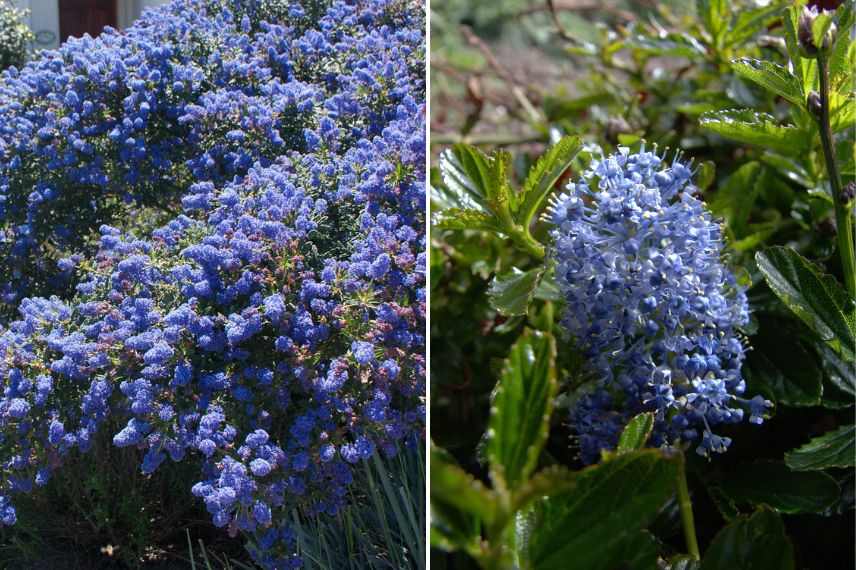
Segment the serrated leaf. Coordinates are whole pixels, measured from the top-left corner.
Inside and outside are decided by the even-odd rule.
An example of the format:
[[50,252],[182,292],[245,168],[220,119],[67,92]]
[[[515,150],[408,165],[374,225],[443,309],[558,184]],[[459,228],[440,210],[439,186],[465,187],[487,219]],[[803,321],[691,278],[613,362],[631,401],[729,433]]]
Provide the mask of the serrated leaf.
[[730,472],[726,479],[720,482],[719,486],[726,495],[737,504],[767,505],[783,513],[819,513],[830,507],[838,499],[840,490],[835,480],[821,472],[797,472],[790,469],[784,463],[765,461],[751,464],[745,464]]
[[551,497],[536,504],[537,532],[531,536],[526,554],[530,567],[542,570],[603,570],[615,568],[627,554],[627,547],[637,541],[640,529],[645,528],[672,494],[677,470],[676,458],[667,458],[660,451],[647,450],[624,454],[579,472],[578,484],[569,492]]
[[827,344],[818,344],[816,348],[820,358],[822,367],[825,373],[825,378],[840,391],[850,396],[851,406],[853,403],[853,398],[856,397],[856,366],[841,359]]
[[813,265],[792,249],[778,246],[756,253],[756,261],[770,288],[789,308],[825,341],[848,361],[853,362],[856,343],[856,306],[841,286],[830,276],[821,274]]
[[785,454],[785,461],[787,466],[796,471],[824,470],[830,468],[839,468],[854,467],[856,456],[856,425],[850,424],[813,439],[808,443]]
[[458,144],[442,153],[439,166],[443,181],[449,192],[454,195],[461,205],[474,210],[485,209],[487,194],[485,189],[488,183],[490,165],[487,157],[476,148],[463,144]]
[[652,432],[654,424],[654,415],[651,411],[637,415],[630,420],[620,436],[616,451],[618,453],[625,453],[642,449]]
[[761,508],[750,517],[740,517],[721,530],[714,538],[703,557],[701,570],[794,570],[794,561],[793,546],[785,534],[784,526],[779,515],[769,509]]
[[704,128],[725,137],[744,143],[776,150],[782,153],[794,155],[802,152],[811,139],[802,130],[791,125],[779,125],[772,116],[747,110],[730,110],[702,114],[698,123]]
[[483,211],[472,209],[464,209],[450,208],[439,212],[435,215],[432,224],[435,229],[463,231],[467,230],[488,231],[496,233],[502,233],[503,229],[493,214]]
[[579,151],[581,145],[579,137],[573,136],[566,136],[547,150],[530,170],[522,187],[520,198],[521,204],[516,216],[519,224],[527,228],[540,209],[545,199],[568,168]]
[[699,570],[701,567],[701,561],[696,560],[689,556],[683,555],[670,558],[667,564],[666,570]]
[[490,464],[491,475],[497,486],[502,484],[511,491],[526,482],[536,465],[546,438],[557,387],[555,363],[556,353],[555,339],[551,335],[542,332],[526,331],[514,344],[503,368],[500,379],[492,395],[491,413],[488,426],[487,456]]
[[755,83],[794,104],[801,107],[805,104],[805,98],[798,79],[794,76],[784,67],[772,62],[743,57],[732,62],[733,69],[739,76]]
[[448,549],[458,548],[467,549],[480,539],[481,523],[490,524],[494,518],[496,501],[495,494],[458,466],[446,451],[431,444],[431,462],[430,477],[432,541],[435,545]]
[[823,374],[818,361],[812,352],[802,344],[798,330],[786,319],[767,316],[760,316],[758,320],[758,333],[752,339],[753,350],[749,352],[744,370],[748,384],[748,388],[751,393],[761,392],[778,404],[797,406],[815,406],[821,402]]
[[492,279],[488,292],[488,296],[492,307],[505,316],[518,316],[526,314],[530,303],[533,297],[535,289],[543,272],[543,268],[537,268],[527,271],[522,271],[514,266],[509,273],[496,276]]

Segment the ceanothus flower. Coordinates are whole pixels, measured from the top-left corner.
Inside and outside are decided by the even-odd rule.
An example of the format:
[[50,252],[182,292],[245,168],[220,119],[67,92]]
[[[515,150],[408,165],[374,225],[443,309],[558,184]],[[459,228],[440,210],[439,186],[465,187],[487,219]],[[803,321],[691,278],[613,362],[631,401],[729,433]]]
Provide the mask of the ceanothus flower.
[[614,448],[622,427],[635,413],[655,411],[654,445],[660,446],[695,440],[700,455],[725,451],[731,441],[712,432],[718,426],[740,422],[748,409],[753,423],[760,423],[771,404],[762,398],[742,399],[745,383],[741,371],[745,350],[739,329],[748,323],[748,305],[744,291],[722,262],[722,229],[695,194],[691,168],[676,158],[670,165],[652,151],[631,152],[625,148],[614,154],[597,160],[551,204],[552,239],[551,258],[555,263],[557,280],[566,302],[563,324],[588,359],[589,372],[596,378],[597,389],[580,399],[571,413],[573,427],[578,434],[584,462],[596,462],[601,449]]

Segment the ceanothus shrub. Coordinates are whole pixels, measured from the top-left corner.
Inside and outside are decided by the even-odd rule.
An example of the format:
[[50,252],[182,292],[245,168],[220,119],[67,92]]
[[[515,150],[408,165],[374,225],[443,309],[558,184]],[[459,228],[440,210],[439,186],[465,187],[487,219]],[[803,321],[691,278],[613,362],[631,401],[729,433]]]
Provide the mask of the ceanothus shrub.
[[595,390],[582,396],[571,411],[572,425],[578,435],[582,459],[588,463],[598,460],[601,450],[614,448],[622,430],[632,416],[645,411],[656,412],[652,443],[656,446],[695,441],[700,455],[726,451],[731,439],[713,433],[717,426],[740,422],[748,410],[750,422],[761,423],[770,403],[759,396],[744,400],[745,383],[741,371],[745,350],[739,328],[748,324],[749,316],[746,294],[721,260],[723,243],[721,228],[695,194],[691,169],[678,159],[667,165],[659,155],[643,150],[631,154],[628,149],[597,160],[553,202],[550,218],[553,224],[551,257],[556,264],[556,277],[567,305],[562,323],[586,355],[590,374],[597,378]]
[[[176,0],[165,6],[147,11],[138,22],[122,33],[108,28],[96,38],[71,39],[55,51],[46,51],[20,69],[6,70],[0,82],[0,257],[0,302],[8,315],[24,295],[64,293],[71,287],[67,271],[57,269],[57,260],[71,254],[91,252],[100,224],[118,224],[127,216],[128,205],[144,205],[172,212],[192,184],[207,181],[222,183],[244,174],[257,160],[267,165],[286,149],[302,148],[310,144],[303,131],[320,127],[323,118],[335,118],[344,140],[352,143],[383,125],[387,92],[356,89],[363,82],[380,81],[393,90],[400,65],[391,70],[374,69],[355,47],[367,29],[361,13],[370,14],[373,9],[314,1],[306,6],[283,0]],[[383,8],[390,23],[406,11],[398,4]]]
[[[193,180],[181,194],[179,214],[150,235],[136,235],[102,224],[96,253],[59,261],[79,282],[73,299],[27,297],[19,305],[20,316],[0,337],[0,521],[15,523],[14,495],[44,484],[71,453],[86,452],[107,418],[120,419],[126,426],[112,436],[115,445],[139,450],[143,473],[152,473],[177,461],[195,461],[201,473],[191,492],[205,504],[215,525],[247,534],[251,555],[266,568],[299,567],[286,516],[297,505],[309,513],[334,514],[344,505],[353,465],[379,451],[389,454],[424,437],[425,261],[424,14],[408,3],[380,0],[373,2],[331,2],[312,28],[260,23],[256,35],[234,39],[232,77],[249,82],[239,89],[215,85],[182,110],[191,136],[218,137],[203,154],[172,165]],[[224,4],[179,0],[160,12],[150,13],[140,26],[187,26],[186,36],[213,34],[212,22],[231,22],[228,10],[220,9],[214,21],[196,17],[170,23],[160,22],[189,8]],[[237,29],[253,30],[244,2],[235,3],[245,9]],[[140,166],[139,177],[154,177],[154,171]]]

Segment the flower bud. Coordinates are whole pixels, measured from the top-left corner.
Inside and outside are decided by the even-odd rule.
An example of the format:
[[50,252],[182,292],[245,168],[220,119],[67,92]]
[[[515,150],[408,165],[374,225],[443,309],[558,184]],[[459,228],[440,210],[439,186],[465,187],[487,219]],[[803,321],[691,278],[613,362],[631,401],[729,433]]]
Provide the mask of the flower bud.
[[842,204],[847,205],[856,197],[856,182],[852,181],[844,186],[840,195],[839,198]]
[[816,91],[811,91],[807,97],[807,107],[809,111],[812,115],[816,117],[820,117],[822,112],[822,104],[820,96]]
[[798,29],[797,33],[800,49],[804,57],[815,57],[818,51],[813,38],[812,26],[818,14],[817,10],[813,7],[804,6],[798,21]]
[[797,33],[800,50],[803,57],[809,58],[813,58],[817,57],[819,51],[826,52],[831,48],[837,31],[837,27],[834,22],[830,23],[820,46],[816,45],[813,29],[815,21],[820,14],[815,7],[804,6],[798,21],[798,28]]

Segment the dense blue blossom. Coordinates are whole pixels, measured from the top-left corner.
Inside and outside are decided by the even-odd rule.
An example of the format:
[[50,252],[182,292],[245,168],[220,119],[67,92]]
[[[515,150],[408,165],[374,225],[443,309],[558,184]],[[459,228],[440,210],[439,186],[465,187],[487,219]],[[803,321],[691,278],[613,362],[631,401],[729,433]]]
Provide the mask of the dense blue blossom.
[[722,229],[696,197],[690,168],[677,159],[668,165],[657,154],[643,150],[634,154],[625,149],[616,154],[594,161],[578,182],[572,184],[551,206],[553,248],[550,254],[556,265],[556,276],[566,302],[563,324],[586,355],[598,387],[579,399],[572,412],[572,423],[579,437],[583,460],[594,462],[602,449],[613,448],[627,419],[644,410],[657,412],[653,443],[658,446],[696,440],[698,453],[724,452],[731,440],[712,433],[717,426],[741,421],[748,408],[752,421],[759,424],[770,403],[758,397],[748,401],[741,398],[746,386],[741,371],[745,349],[738,329],[749,322],[745,293],[722,263]]
[[[312,13],[290,3],[249,0],[178,0],[150,12],[127,33],[107,32],[99,39],[76,40],[5,77],[0,99],[0,181],[0,240],[12,255],[1,276],[8,304],[35,280],[43,285],[57,275],[78,280],[74,296],[22,299],[17,317],[0,336],[0,522],[14,523],[13,495],[44,481],[74,451],[86,452],[108,418],[122,422],[113,444],[139,451],[143,473],[152,473],[174,461],[196,461],[200,475],[192,493],[205,504],[215,525],[248,534],[252,555],[266,568],[298,566],[286,515],[297,505],[310,514],[335,514],[344,506],[355,462],[418,440],[424,427],[425,267],[424,15],[418,6],[394,0],[337,0]],[[45,239],[70,248],[107,216],[108,195],[145,202],[153,195],[180,211],[150,234],[134,235],[110,224],[98,227],[97,249],[50,266],[34,266]],[[28,184],[38,196],[22,194]]]

